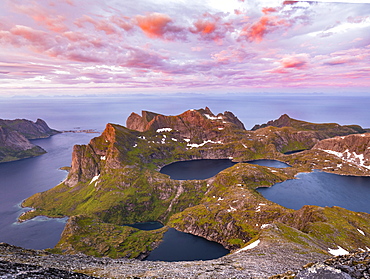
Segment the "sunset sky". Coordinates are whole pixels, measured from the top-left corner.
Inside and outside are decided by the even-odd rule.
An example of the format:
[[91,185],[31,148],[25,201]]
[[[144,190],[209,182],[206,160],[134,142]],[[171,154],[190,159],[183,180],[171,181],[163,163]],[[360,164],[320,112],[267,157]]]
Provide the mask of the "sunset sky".
[[286,1],[212,0],[104,0],[2,0],[0,4],[0,96],[43,94],[78,94],[154,92],[170,93],[183,92],[247,93],[254,92],[325,92],[366,93],[370,87],[370,4],[360,0],[355,3]]

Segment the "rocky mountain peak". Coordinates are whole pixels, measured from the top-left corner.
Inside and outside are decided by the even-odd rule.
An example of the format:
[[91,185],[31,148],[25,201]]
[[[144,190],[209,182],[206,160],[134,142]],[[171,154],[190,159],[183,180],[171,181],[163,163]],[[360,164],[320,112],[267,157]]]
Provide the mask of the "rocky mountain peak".
[[159,129],[170,129],[179,133],[181,137],[192,138],[196,138],[199,140],[209,140],[215,138],[221,134],[223,130],[227,128],[236,129],[245,129],[243,123],[232,113],[227,111],[224,113],[219,113],[216,117],[208,107],[196,110],[192,109],[188,110],[181,114],[176,116],[166,116],[164,115],[146,111],[142,111],[142,116],[139,115],[133,112],[128,118],[126,122],[126,128],[142,132],[147,131],[155,131]]

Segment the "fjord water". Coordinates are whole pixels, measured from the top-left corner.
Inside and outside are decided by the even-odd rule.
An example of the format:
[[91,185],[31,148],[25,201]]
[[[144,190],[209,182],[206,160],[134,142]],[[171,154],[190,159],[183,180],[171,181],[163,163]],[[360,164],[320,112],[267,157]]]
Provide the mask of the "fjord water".
[[[334,122],[341,124],[358,124],[364,127],[370,127],[370,121],[368,105],[370,101],[370,96],[335,96],[316,94],[307,95],[281,94],[235,95],[231,94],[217,95],[188,94],[164,95],[145,95],[139,94],[115,97],[66,97],[0,98],[0,119],[12,119],[21,118],[35,121],[38,117],[45,120],[51,128],[59,130],[84,129],[95,129],[101,133],[107,123],[123,124],[132,111],[139,113],[142,109],[170,115],[177,115],[191,108],[198,109],[207,106],[215,113],[231,111],[242,121],[247,129],[251,129],[255,124],[261,124],[278,117],[285,113],[294,118],[317,123]],[[35,143],[46,149],[48,153],[38,157],[9,163],[0,163],[0,242],[6,242],[28,248],[42,249],[56,245],[66,220],[52,220],[42,217],[20,224],[16,223],[17,218],[24,210],[18,207],[22,200],[37,192],[44,191],[55,186],[66,177],[66,172],[59,170],[62,166],[70,166],[72,149],[74,144],[84,144],[98,134],[66,133],[54,136],[48,139],[36,140]],[[357,204],[356,197],[350,203]]]
[[258,188],[258,190],[265,198],[288,208],[299,210],[303,205],[332,206],[339,206],[353,211],[370,213],[370,204],[369,200],[370,194],[370,177],[344,176],[315,171],[311,173],[301,173],[297,175],[297,179],[289,180],[276,184],[269,188]]
[[32,140],[33,143],[40,146],[45,149],[48,153],[34,158],[0,164],[0,189],[1,193],[0,198],[0,242],[4,242],[26,248],[38,249],[53,248],[58,241],[67,219],[53,219],[44,217],[40,217],[21,223],[17,223],[17,219],[20,214],[27,210],[20,207],[21,201],[34,194],[47,190],[57,185],[65,178],[67,173],[58,168],[65,166],[70,166],[71,160],[72,148],[74,144],[85,144],[96,134],[74,133],[62,133],[46,139]]

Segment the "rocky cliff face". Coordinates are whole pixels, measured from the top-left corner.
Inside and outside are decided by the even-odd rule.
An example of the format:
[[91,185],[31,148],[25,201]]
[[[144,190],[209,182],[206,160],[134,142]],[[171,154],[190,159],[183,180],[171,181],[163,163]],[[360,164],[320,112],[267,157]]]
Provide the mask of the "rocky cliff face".
[[35,122],[30,121],[22,119],[12,120],[0,120],[0,162],[11,161],[40,155],[46,152],[41,148],[32,144],[28,139],[46,138],[59,132],[56,131],[49,128],[47,124],[43,120],[39,119]]
[[365,133],[367,134],[352,135],[337,137],[332,138],[323,140],[316,144],[313,149],[321,150],[340,158],[344,161],[370,170],[370,133]]

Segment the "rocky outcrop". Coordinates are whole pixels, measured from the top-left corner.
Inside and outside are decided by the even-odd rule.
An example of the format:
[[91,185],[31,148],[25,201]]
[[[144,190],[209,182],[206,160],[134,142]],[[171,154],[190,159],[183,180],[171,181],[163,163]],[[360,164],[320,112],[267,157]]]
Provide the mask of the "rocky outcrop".
[[[82,255],[59,255],[46,252],[24,249],[0,242],[0,276],[6,278],[96,278],[87,276],[95,275],[100,278],[194,278],[213,278],[217,279],[236,278],[268,278],[272,279],[287,278],[313,279],[322,278],[368,278],[370,252],[356,252],[332,258],[321,257],[320,261],[310,262],[314,257],[308,254],[295,255],[279,246],[271,247],[269,251],[264,250],[267,248],[254,249],[247,253],[232,254],[219,259],[207,261],[179,262],[156,262],[121,259],[100,258]],[[76,270],[80,273],[72,273]],[[18,271],[19,277],[16,277]],[[60,277],[51,277],[55,275]]]
[[42,148],[35,145],[30,142],[29,139],[46,138],[59,132],[56,131],[49,128],[47,124],[43,120],[39,119],[35,122],[30,121],[22,119],[10,120],[0,120],[0,162],[4,162],[16,160],[40,155],[46,153]]
[[322,150],[339,158],[343,161],[368,169],[370,169],[370,132],[365,134],[344,136],[340,137],[336,137],[328,139],[323,140],[316,144],[313,148],[314,149]]
[[325,260],[324,262],[321,262],[310,265],[307,266],[296,275],[295,279],[314,279],[318,278],[335,279],[355,279],[370,278],[370,252],[356,252],[354,253],[350,253],[346,255],[339,256]]

